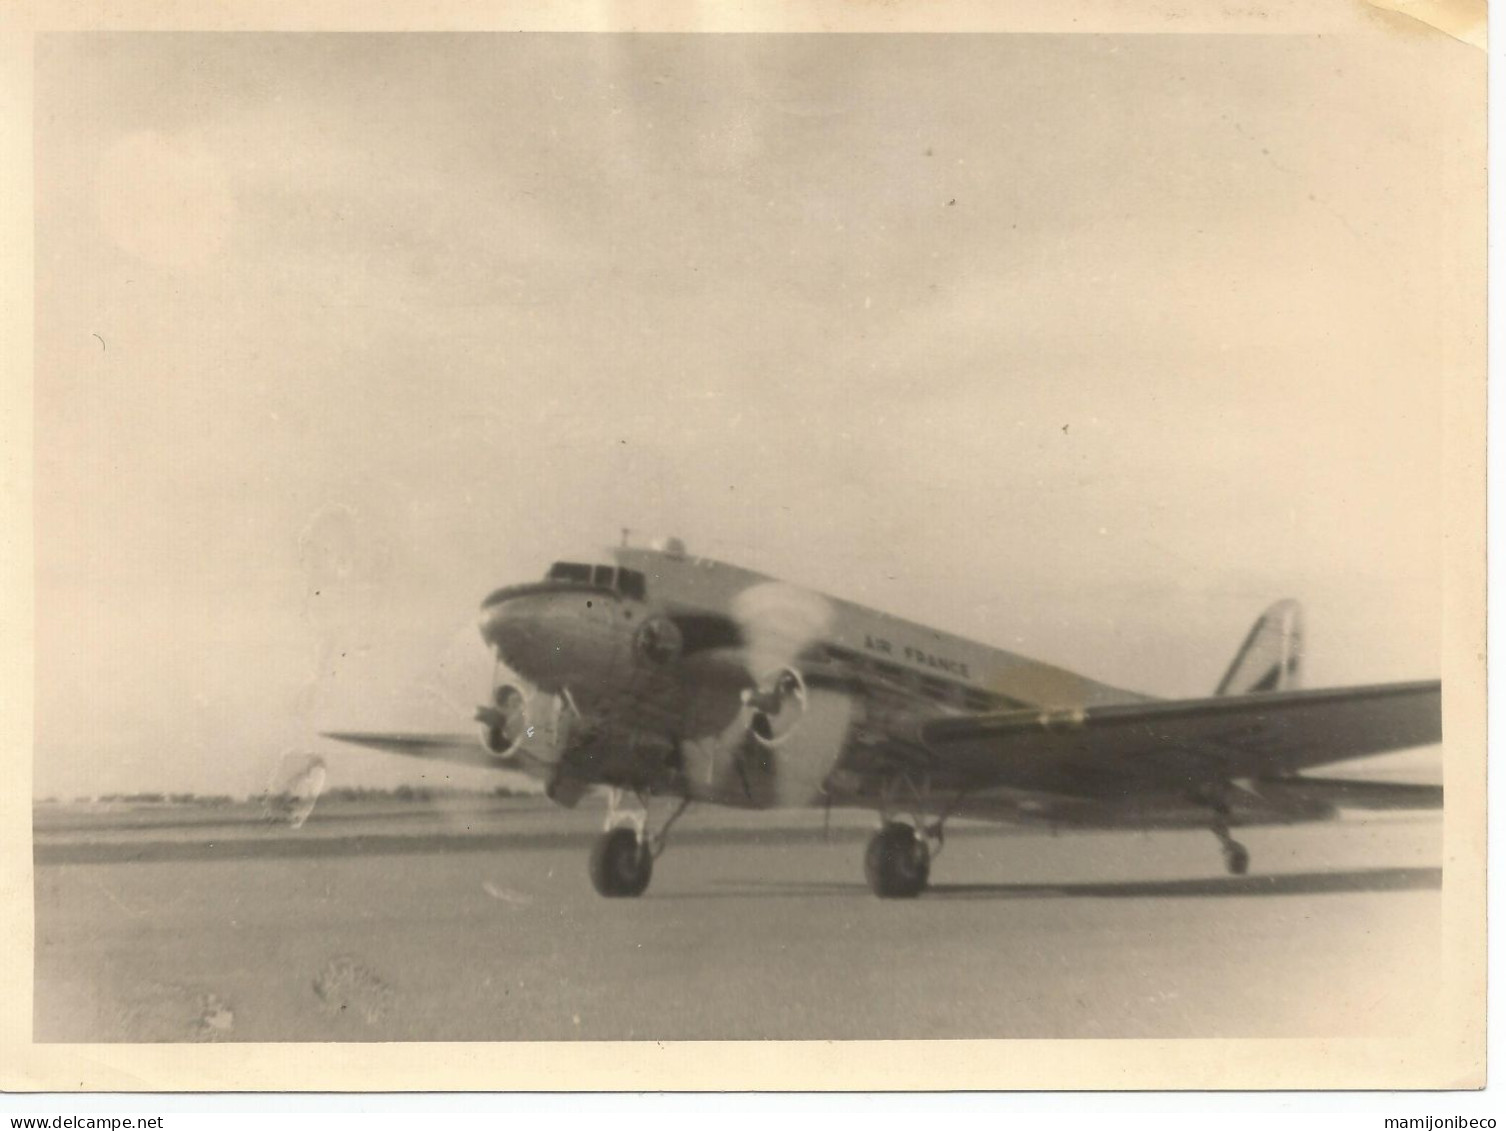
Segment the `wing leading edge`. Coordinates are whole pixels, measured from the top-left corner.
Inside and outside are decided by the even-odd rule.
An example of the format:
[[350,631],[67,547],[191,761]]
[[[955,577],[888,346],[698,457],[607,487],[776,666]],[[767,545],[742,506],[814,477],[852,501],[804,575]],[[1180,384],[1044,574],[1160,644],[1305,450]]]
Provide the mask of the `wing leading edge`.
[[1100,796],[1132,785],[1177,787],[1212,780],[1283,777],[1308,767],[1441,742],[1441,683],[1423,682],[1126,704],[1067,711],[1023,711],[932,720],[922,727],[921,738],[947,770],[984,786],[1042,789],[1078,797]]
[[515,768],[515,763],[493,756],[483,747],[474,734],[414,734],[355,732],[322,732],[321,737],[345,743],[426,760],[489,768]]

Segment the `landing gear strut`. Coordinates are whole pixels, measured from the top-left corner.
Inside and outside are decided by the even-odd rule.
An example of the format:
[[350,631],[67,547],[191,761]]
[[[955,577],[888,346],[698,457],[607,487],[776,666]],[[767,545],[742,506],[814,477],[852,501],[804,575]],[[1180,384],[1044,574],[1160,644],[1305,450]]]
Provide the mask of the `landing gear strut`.
[[1221,801],[1214,804],[1214,820],[1211,831],[1219,838],[1226,869],[1232,875],[1240,876],[1247,873],[1250,862],[1250,855],[1246,847],[1231,837],[1229,830],[1229,821],[1230,811],[1227,804]]
[[888,821],[870,841],[865,856],[865,872],[871,888],[879,898],[914,898],[922,892],[928,883],[931,854],[926,839],[911,825]]
[[614,789],[610,792],[606,828],[593,845],[589,868],[592,884],[598,893],[609,898],[637,897],[646,890],[651,879],[654,860],[665,850],[669,829],[690,805],[689,799],[685,797],[656,834],[649,834],[647,827],[647,805],[643,795],[637,794],[640,808],[624,812],[621,808],[622,790]]

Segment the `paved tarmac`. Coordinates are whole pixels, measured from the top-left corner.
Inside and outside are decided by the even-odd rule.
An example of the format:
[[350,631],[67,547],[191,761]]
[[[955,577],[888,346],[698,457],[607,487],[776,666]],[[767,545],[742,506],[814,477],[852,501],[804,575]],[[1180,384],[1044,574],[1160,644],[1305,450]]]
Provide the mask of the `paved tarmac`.
[[837,813],[827,841],[819,813],[755,814],[692,810],[683,820],[643,899],[603,900],[590,888],[585,862],[601,811],[562,812],[530,803],[468,799],[447,804],[323,805],[301,830],[265,823],[244,807],[223,811],[38,808],[34,1036],[41,1041],[354,1041],[1022,1037],[1291,1037],[1400,1034],[1421,1023],[1436,995],[1439,964],[1441,828],[1433,816],[1242,831],[1255,859],[1250,876],[1227,877],[1210,833],[1042,833],[956,823],[924,897],[912,902],[877,901],[862,880],[862,853],[872,816]]

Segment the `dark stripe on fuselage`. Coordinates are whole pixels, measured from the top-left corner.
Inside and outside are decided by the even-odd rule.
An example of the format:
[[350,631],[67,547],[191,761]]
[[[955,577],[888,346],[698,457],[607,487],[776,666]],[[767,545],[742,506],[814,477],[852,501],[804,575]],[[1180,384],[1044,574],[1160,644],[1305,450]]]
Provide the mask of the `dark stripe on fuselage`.
[[611,597],[619,596],[614,589],[583,582],[548,580],[546,581],[525,583],[504,587],[491,593],[481,604],[482,611],[514,598],[545,593],[574,592],[600,594]]
[[672,613],[669,617],[679,631],[683,641],[682,654],[687,655],[723,648],[735,648],[745,646],[746,639],[740,625],[730,618],[721,615],[708,613]]

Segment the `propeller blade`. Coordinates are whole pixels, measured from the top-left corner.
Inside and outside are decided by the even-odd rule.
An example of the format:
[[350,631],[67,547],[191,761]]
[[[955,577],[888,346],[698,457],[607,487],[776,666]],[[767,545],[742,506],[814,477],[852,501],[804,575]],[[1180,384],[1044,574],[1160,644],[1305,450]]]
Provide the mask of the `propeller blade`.
[[811,644],[822,637],[834,619],[834,611],[829,600],[821,595],[779,582],[768,582],[752,586],[737,595],[732,604],[732,612],[742,631],[749,659],[750,674],[757,680],[767,673],[790,667],[801,658]]

